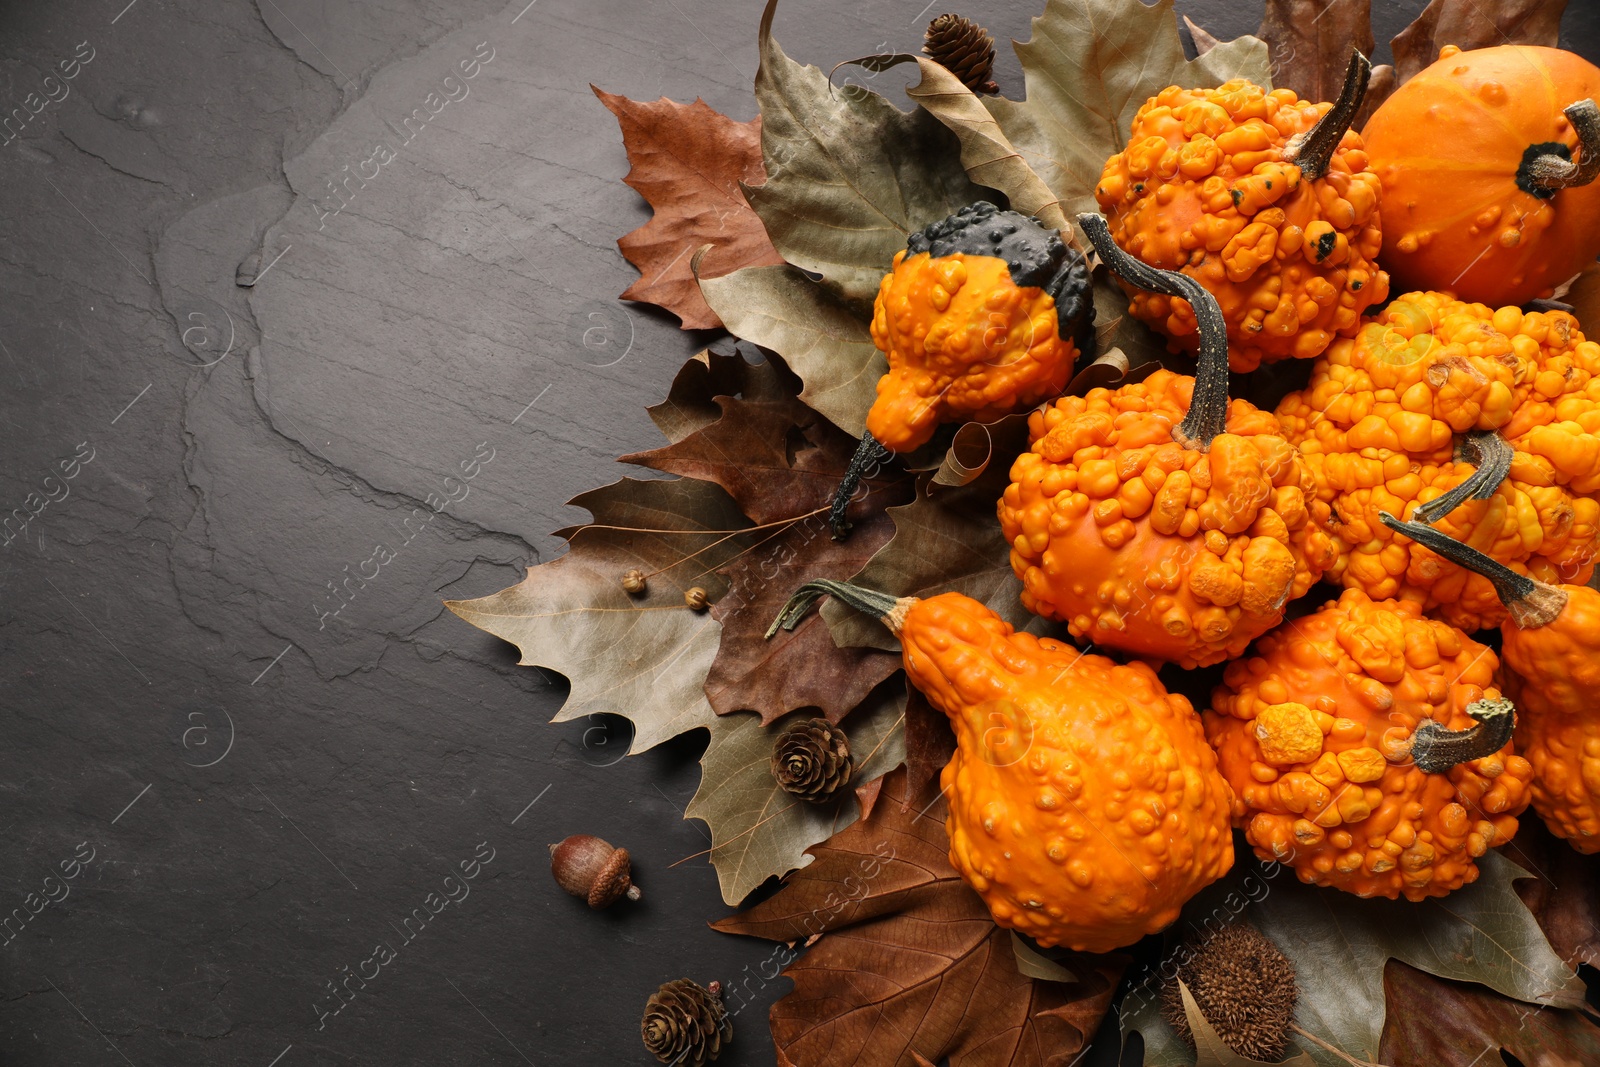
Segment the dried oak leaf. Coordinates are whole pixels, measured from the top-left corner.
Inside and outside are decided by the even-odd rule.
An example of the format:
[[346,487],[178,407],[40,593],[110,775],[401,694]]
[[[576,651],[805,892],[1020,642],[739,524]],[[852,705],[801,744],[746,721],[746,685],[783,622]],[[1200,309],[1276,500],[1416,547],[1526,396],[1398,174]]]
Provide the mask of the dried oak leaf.
[[1561,19],[1568,0],[1498,0],[1492,4],[1479,0],[1433,0],[1425,10],[1392,41],[1397,84],[1402,84],[1438,59],[1439,49],[1451,43],[1465,50],[1507,44],[1557,46]]
[[1600,883],[1600,856],[1580,854],[1565,841],[1554,837],[1537,819],[1524,819],[1507,852],[1533,875],[1514,884],[1521,901],[1533,912],[1552,947],[1571,968],[1584,963],[1600,969],[1600,895],[1595,892]]
[[1383,985],[1387,1008],[1382,1040],[1376,1059],[1392,1067],[1433,1067],[1502,1064],[1501,1049],[1530,1067],[1600,1064],[1600,1027],[1584,1013],[1517,1001],[1476,984],[1442,980],[1398,961],[1389,961],[1384,971]]
[[907,784],[902,803],[903,808],[915,805],[920,808],[939,792],[939,775],[955,752],[957,743],[947,716],[931,705],[923,694],[914,687],[909,687],[905,711],[904,743]]
[[1256,34],[1268,44],[1273,87],[1292,89],[1304,99],[1318,102],[1335,100],[1341,90],[1352,47],[1371,57],[1376,45],[1370,19],[1371,0],[1267,0],[1263,20]]
[[[826,519],[830,500],[857,443],[797,399],[798,384],[790,373],[771,361],[753,365],[739,356],[707,355],[690,361],[665,402],[650,411],[666,432],[687,431],[667,447],[623,457],[623,461],[720,485],[755,525],[749,550],[724,560],[689,565],[694,573],[716,569],[726,591],[712,602],[711,617],[721,625],[720,647],[705,680],[705,693],[717,714],[751,709],[767,723],[796,708],[813,707],[836,723],[900,666],[896,655],[869,649],[836,647],[822,619],[812,616],[790,631],[765,640],[765,631],[793,591],[808,580],[853,574],[890,538],[893,528],[885,509],[911,497],[911,477],[893,472],[864,481],[865,495],[850,511],[855,533],[843,544],[830,538]],[[685,413],[709,414],[706,404],[714,404],[720,416],[692,428]],[[696,385],[720,393],[695,395]]]
[[621,297],[656,304],[678,315],[684,329],[711,328],[723,325],[704,299],[689,264],[692,252],[708,243],[712,247],[700,267],[705,276],[720,276],[744,267],[779,264],[783,261],[739,188],[741,183],[759,184],[765,176],[760,147],[760,118],[741,124],[715,111],[699,99],[686,106],[664,97],[654,102],[635,101],[591,86],[598,99],[618,118],[631,168],[624,181],[648,201],[656,213],[649,222],[619,239],[617,246],[642,275]]
[[1034,980],[1017,971],[1009,932],[996,926],[983,903],[949,866],[943,798],[926,809],[904,806],[908,788],[904,770],[887,776],[874,814],[811,850],[815,861],[792,876],[774,897],[746,912],[713,924],[717,930],[793,944],[824,935],[784,971],[796,987],[771,1008],[771,1029],[781,1065],[828,1067],[847,1061],[861,1067],[949,1062],[952,1067],[1066,1067],[1077,1060],[1107,1009],[1127,959],[1120,956],[1075,955],[1065,965],[1081,979],[1072,985]]
[[[1479,880],[1444,898],[1417,903],[1359,897],[1299,883],[1291,869],[1277,864],[1263,864],[1241,849],[1241,859],[1230,873],[1191,900],[1170,932],[1178,937],[1239,918],[1250,922],[1292,961],[1301,993],[1295,1022],[1319,1039],[1342,1050],[1340,1054],[1297,1038],[1298,1045],[1321,1067],[1349,1067],[1349,1057],[1400,1066],[1380,1055],[1385,996],[1384,965],[1391,957],[1444,978],[1480,983],[1533,1007],[1576,1008],[1584,1006],[1585,985],[1550,946],[1534,917],[1518,898],[1512,883],[1530,875],[1494,849],[1481,858]],[[1161,1017],[1159,989],[1161,972],[1170,962],[1156,968],[1122,998],[1120,1022],[1125,1036],[1137,1030],[1143,1038],[1146,1067],[1188,1067],[1193,1055]]]
[[882,277],[910,234],[985,196],[963,170],[955,137],[924,111],[906,113],[860,85],[833,86],[824,72],[788,58],[771,34],[778,0],[769,0],[759,27],[760,65],[754,86],[763,121],[761,134],[767,181],[744,192],[785,261],[822,276],[822,283],[862,317],[869,316]]
[[[824,805],[810,803],[781,790],[772,774],[771,761],[774,739],[791,720],[809,717],[809,711],[799,711],[766,729],[756,715],[742,713],[721,718],[701,762],[701,785],[686,811],[686,817],[704,819],[713,834],[710,855],[724,900],[735,905],[767,879],[808,863],[804,850],[855,820],[858,802],[848,795]],[[903,713],[907,687],[897,680],[878,687],[840,723],[849,740],[854,766],[854,783],[873,783],[904,760]]]

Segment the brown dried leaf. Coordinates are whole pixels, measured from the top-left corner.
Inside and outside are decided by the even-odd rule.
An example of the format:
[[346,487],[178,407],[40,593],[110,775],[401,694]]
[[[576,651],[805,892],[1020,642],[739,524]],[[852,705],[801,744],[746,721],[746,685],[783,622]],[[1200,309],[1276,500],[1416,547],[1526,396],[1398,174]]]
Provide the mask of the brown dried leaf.
[[740,183],[758,184],[766,178],[761,153],[760,118],[741,124],[713,110],[699,98],[688,106],[666,99],[643,103],[590,86],[600,100],[618,118],[632,170],[623,180],[642,195],[656,211],[651,221],[618,240],[620,251],[642,274],[621,297],[656,304],[679,316],[685,329],[717,327],[723,325],[707,304],[690,269],[690,254],[704,244],[714,246],[700,266],[703,277],[718,277],[748,266],[780,264],[782,260],[740,189]]
[[1440,48],[1451,43],[1465,50],[1504,44],[1529,44],[1556,47],[1561,19],[1568,0],[1499,0],[1491,4],[1478,0],[1433,0],[1422,14],[1393,40],[1397,84],[1403,84],[1437,59]]
[[1448,1064],[1499,1064],[1505,1062],[1498,1053],[1503,1049],[1525,1064],[1557,1066],[1600,1063],[1600,1028],[1581,1012],[1516,1001],[1479,985],[1439,979],[1397,960],[1390,960],[1384,969],[1386,1016],[1378,1060],[1393,1067],[1437,1067]]
[[1582,962],[1600,969],[1600,899],[1595,890],[1600,884],[1600,856],[1583,856],[1564,841],[1555,837],[1536,819],[1526,819],[1506,852],[1535,876],[1513,884],[1524,904],[1533,912],[1552,947],[1568,965],[1575,968]]
[[1376,47],[1370,21],[1371,0],[1267,0],[1264,18],[1256,34],[1268,43],[1273,86],[1295,90],[1302,98],[1316,102],[1336,100],[1342,86],[1352,46],[1370,56]]
[[948,864],[943,799],[925,811],[906,809],[907,773],[899,770],[888,776],[875,814],[810,850],[815,859],[772,898],[746,912],[714,924],[715,929],[793,944],[822,933],[820,941],[784,971],[796,988],[771,1008],[771,1026],[779,1062],[797,1067],[831,1067],[847,1060],[861,1067],[883,1067],[948,1060],[952,1067],[1066,1067],[1077,1060],[1107,1009],[1127,960],[1120,956],[1076,955],[1067,965],[1082,980],[1070,986],[1027,978],[1018,972],[1008,932],[996,926],[983,903]]
[[908,784],[902,804],[903,811],[915,804],[919,809],[939,793],[940,773],[955,752],[956,740],[947,716],[933,707],[922,693],[913,686],[908,686],[908,698],[905,710],[905,761]]
[[1222,42],[1196,23],[1186,15],[1181,18],[1189,32],[1196,49],[1197,57],[1206,53]]
[[911,477],[891,474],[865,481],[865,496],[852,508],[853,536],[841,544],[829,536],[825,511],[857,443],[797,398],[798,381],[774,361],[752,365],[739,356],[701,355],[681,372],[666,403],[651,411],[665,432],[689,431],[665,448],[623,457],[624,461],[720,485],[754,524],[747,552],[692,568],[691,573],[715,573],[726,582],[726,592],[714,601],[710,616],[721,625],[721,643],[705,680],[705,693],[717,714],[752,709],[767,723],[795,708],[816,707],[832,721],[838,722],[899,666],[898,656],[868,649],[836,647],[823,621],[814,616],[768,641],[764,633],[791,593],[809,579],[853,574],[891,537],[893,528],[885,509],[910,498]]

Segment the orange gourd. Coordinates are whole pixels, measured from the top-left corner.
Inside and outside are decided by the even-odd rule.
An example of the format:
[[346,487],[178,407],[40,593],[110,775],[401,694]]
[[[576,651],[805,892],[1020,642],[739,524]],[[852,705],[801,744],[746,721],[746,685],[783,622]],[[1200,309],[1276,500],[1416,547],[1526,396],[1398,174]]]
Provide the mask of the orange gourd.
[[1600,168],[1600,115],[1591,98],[1600,92],[1600,70],[1571,52],[1539,46],[1508,45],[1465,51],[1446,45],[1439,59],[1394,92],[1362,129],[1371,166],[1382,184],[1381,215],[1385,242],[1381,259],[1399,289],[1437,289],[1489,305],[1520,304],[1544,295],[1592,263],[1600,249],[1600,184],[1592,183]]
[[1600,704],[1600,591],[1577,584],[1547,585],[1517,573],[1435,529],[1385,516],[1385,521],[1396,530],[1492,582],[1510,613],[1502,626],[1505,690],[1519,708],[1516,736],[1517,750],[1532,766],[1532,805],[1551,831],[1582,853],[1600,853]]
[[1511,839],[1528,798],[1529,764],[1510,747],[1513,709],[1494,687],[1495,654],[1447,624],[1425,618],[1414,603],[1372,600],[1354,588],[1317,612],[1290,622],[1258,641],[1253,657],[1230,663],[1205,719],[1207,736],[1218,752],[1220,770],[1236,791],[1235,819],[1260,858],[1290,865],[1302,881],[1368,896],[1423,898],[1445,894],[1477,878],[1476,857]]
[[[1302,101],[1292,90],[1269,90],[1238,78],[1213,89],[1166,88],[1144,104],[1133,120],[1126,147],[1107,160],[1094,193],[1119,245],[1154,268],[1181,271],[1203,284],[1218,300],[1227,326],[1232,369],[1245,372],[1264,362],[1318,356],[1334,337],[1353,334],[1365,309],[1386,299],[1389,279],[1376,264],[1381,242],[1378,177],[1369,171],[1361,137],[1348,129],[1365,91],[1370,65],[1358,51],[1353,57],[1339,101],[1330,105]],[[1191,353],[1199,347],[1198,326],[1192,307],[1180,297],[1130,289],[1130,312]]]
[[1273,416],[1242,400],[1228,401],[1227,344],[1216,301],[1198,283],[1182,274],[1152,270],[1117,248],[1098,215],[1079,218],[1105,262],[1144,287],[1186,293],[1201,317],[1203,346],[1196,378],[1159,370],[1142,382],[1065,398],[1029,417],[1031,448],[1014,462],[998,511],[1027,609],[1068,623],[1073,636],[1142,656],[1158,657],[1192,668],[1241,654],[1250,641],[1280,622],[1286,602],[1305,593],[1333,558],[1333,545],[1312,512],[1329,510],[1313,498],[1313,483]]
[[910,452],[928,442],[941,423],[963,420],[992,421],[1062,392],[1079,352],[1090,340],[1094,312],[1090,274],[1084,257],[1032,218],[979,201],[911,236],[881,283],[869,329],[875,345],[887,355],[889,370],[880,379],[859,448],[833,500],[830,522],[835,540],[848,534],[847,507],[863,471],[895,454]]
[[1330,507],[1325,526],[1339,552],[1327,575],[1376,599],[1411,599],[1467,631],[1500,624],[1505,612],[1489,582],[1397,537],[1379,520],[1383,511],[1441,525],[1447,532],[1544,581],[1587,581],[1600,543],[1600,345],[1585,339],[1572,315],[1562,311],[1525,312],[1515,307],[1490,308],[1431,292],[1400,296],[1350,339],[1339,339],[1314,365],[1309,385],[1283,398],[1275,413],[1314,477],[1316,498]]
[[995,921],[1048,945],[1101,953],[1131,943],[1172,923],[1187,899],[1231,869],[1234,848],[1228,822],[1231,792],[1217,772],[1216,757],[1187,698],[1167,691],[1149,666],[1125,665],[1014,629],[982,603],[960,594],[899,598],[839,582],[817,581],[800,588],[768,632],[794,626],[824,593],[880,618],[900,639],[909,680],[952,722],[959,747],[940,777],[949,802],[950,861],[988,906]]

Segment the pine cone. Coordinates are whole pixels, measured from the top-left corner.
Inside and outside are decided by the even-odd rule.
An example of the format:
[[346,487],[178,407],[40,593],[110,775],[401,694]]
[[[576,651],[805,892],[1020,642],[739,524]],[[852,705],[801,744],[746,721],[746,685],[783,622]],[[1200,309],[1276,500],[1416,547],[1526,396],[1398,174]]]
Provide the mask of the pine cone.
[[1204,1017],[1225,1044],[1239,1055],[1258,1060],[1277,1061],[1288,1047],[1290,1025],[1298,994],[1293,965],[1271,941],[1247,923],[1237,922],[1224,927],[1202,942],[1186,938],[1178,950],[1180,965],[1162,987],[1162,1015],[1189,1047],[1195,1047],[1178,985],[1179,979],[1188,987]]
[[661,1062],[673,1064],[677,1067],[701,1067],[718,1057],[724,1044],[732,1040],[733,1026],[721,997],[720,983],[714,981],[705,989],[690,979],[679,979],[663,984],[647,1003],[641,1029],[644,1044]]
[[806,801],[819,804],[826,802],[839,789],[847,785],[853,776],[853,766],[847,737],[841,729],[823,718],[811,718],[796,723],[781,734],[774,747],[771,763],[773,777],[784,790]]
[[992,78],[995,50],[993,37],[978,24],[959,15],[947,13],[934,18],[927,30],[923,52],[955,74],[960,81],[975,93],[998,93],[998,87]]

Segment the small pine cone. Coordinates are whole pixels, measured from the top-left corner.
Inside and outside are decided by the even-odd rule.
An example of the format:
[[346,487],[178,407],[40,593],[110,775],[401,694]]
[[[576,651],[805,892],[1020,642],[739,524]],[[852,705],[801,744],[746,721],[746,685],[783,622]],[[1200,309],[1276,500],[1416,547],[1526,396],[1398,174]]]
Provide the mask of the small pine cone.
[[1220,1039],[1237,1054],[1257,1060],[1277,1061],[1288,1048],[1292,1018],[1298,995],[1294,966],[1271,941],[1247,923],[1235,922],[1202,939],[1185,939],[1177,951],[1179,962],[1176,973],[1162,985],[1162,1015],[1188,1046],[1195,1047],[1178,984],[1180,979],[1189,989],[1199,1009]]
[[773,777],[784,790],[806,801],[821,804],[830,799],[836,791],[847,785],[853,776],[853,765],[847,737],[841,729],[823,718],[811,718],[796,723],[781,734],[775,743],[771,763]]
[[646,1048],[662,1062],[682,1067],[701,1067],[717,1058],[725,1044],[732,1040],[733,1026],[721,997],[720,982],[712,982],[707,989],[688,979],[679,979],[664,984],[648,1000],[642,1022],[641,1033]]
[[992,78],[995,50],[993,37],[977,23],[956,14],[946,13],[935,18],[926,30],[924,53],[949,70],[965,85],[975,93],[998,93],[998,87]]

